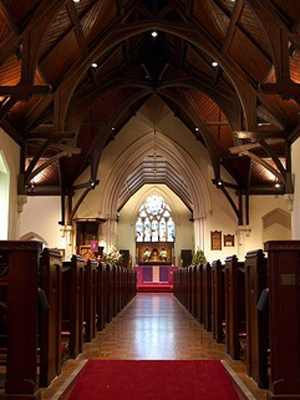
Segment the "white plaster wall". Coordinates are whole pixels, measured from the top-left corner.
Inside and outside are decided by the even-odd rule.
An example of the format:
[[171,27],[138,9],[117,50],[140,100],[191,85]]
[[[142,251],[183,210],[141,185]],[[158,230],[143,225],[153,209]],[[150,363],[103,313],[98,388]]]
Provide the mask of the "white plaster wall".
[[[193,223],[189,220],[191,217],[191,213],[181,200],[165,185],[158,185],[153,189],[157,194],[157,189],[163,191],[164,199],[171,206],[172,210],[176,215],[174,217],[176,223],[175,228],[176,239],[175,242],[175,250],[176,264],[180,265],[180,257],[182,249],[189,249],[193,250]],[[120,213],[118,225],[118,241],[117,245],[119,249],[129,249],[132,257],[133,266],[135,263],[135,221],[138,209],[148,195],[152,195],[149,191],[154,186],[148,185],[144,185],[138,192],[133,195],[123,208]]]
[[292,168],[292,172],[294,175],[294,200],[292,216],[292,239],[300,240],[300,138],[293,143],[291,150]]
[[10,182],[9,205],[9,218],[8,235],[8,239],[19,239],[19,218],[17,200],[17,179],[19,173],[20,159],[20,148],[0,127],[0,150],[2,150],[5,156],[10,172]]
[[27,204],[24,206],[24,210],[21,215],[20,228],[20,237],[28,233],[33,232],[42,237],[50,248],[54,248],[65,249],[65,239],[61,237],[60,230],[60,226],[57,222],[61,220],[60,207],[60,196],[29,196]]

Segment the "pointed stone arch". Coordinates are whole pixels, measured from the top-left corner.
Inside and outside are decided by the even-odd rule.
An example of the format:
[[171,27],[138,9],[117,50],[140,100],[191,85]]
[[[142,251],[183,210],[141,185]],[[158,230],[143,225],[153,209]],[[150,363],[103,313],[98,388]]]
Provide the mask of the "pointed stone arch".
[[45,245],[46,246],[48,246],[48,242],[40,235],[32,231],[29,232],[25,234],[20,237],[20,240],[29,241],[33,240],[38,241]]
[[100,215],[112,217],[116,215],[118,199],[123,183],[129,175],[143,160],[152,150],[149,143],[153,143],[155,136],[156,151],[167,159],[181,175],[185,181],[190,192],[192,200],[194,206],[193,213],[194,218],[206,217],[212,208],[212,205],[207,184],[200,169],[190,155],[180,146],[173,140],[159,132],[150,132],[139,139],[129,146],[118,159],[115,163],[103,185],[102,196],[100,203],[99,212]]

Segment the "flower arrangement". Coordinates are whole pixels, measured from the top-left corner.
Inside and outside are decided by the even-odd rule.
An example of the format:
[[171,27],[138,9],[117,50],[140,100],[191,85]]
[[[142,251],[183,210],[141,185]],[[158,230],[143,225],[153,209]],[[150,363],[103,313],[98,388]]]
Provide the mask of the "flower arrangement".
[[117,265],[121,264],[122,260],[122,256],[116,248],[112,248],[110,252],[106,253],[104,251],[103,256],[104,263],[105,262],[109,264],[116,265]]
[[167,259],[167,251],[164,249],[163,248],[160,252],[160,255],[161,259]]
[[198,249],[194,254],[193,257],[192,261],[192,265],[204,264],[207,261],[203,251]]
[[151,251],[148,249],[146,249],[143,254],[144,261],[145,260],[149,260],[151,257]]

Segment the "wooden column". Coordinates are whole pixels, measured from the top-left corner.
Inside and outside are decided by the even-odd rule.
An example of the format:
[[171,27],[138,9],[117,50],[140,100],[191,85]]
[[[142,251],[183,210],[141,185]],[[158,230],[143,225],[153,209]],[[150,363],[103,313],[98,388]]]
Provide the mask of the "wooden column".
[[7,298],[8,314],[8,341],[7,370],[5,386],[5,398],[11,398],[20,400],[40,398],[37,382],[37,373],[38,307],[38,277],[39,255],[42,248],[41,243],[36,242],[14,241],[0,241],[0,254],[6,258],[8,266],[8,272],[9,286]]
[[300,246],[300,241],[270,241],[264,244],[264,249],[268,252],[269,270],[270,322],[271,371],[270,392],[267,397],[268,399],[281,400],[293,400],[300,399],[300,342],[299,338],[300,326]]

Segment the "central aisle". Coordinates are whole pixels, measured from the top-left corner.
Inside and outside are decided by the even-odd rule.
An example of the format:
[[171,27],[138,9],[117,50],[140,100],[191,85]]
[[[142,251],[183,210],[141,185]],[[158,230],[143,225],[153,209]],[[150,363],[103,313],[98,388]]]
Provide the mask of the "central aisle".
[[102,332],[98,333],[96,338],[90,343],[84,344],[84,352],[75,360],[70,360],[64,363],[62,375],[54,381],[51,387],[43,393],[43,400],[52,400],[62,385],[78,367],[83,360],[93,359],[108,360],[225,360],[243,382],[255,395],[255,399],[265,399],[265,391],[257,389],[252,380],[246,376],[246,364],[241,361],[232,361],[225,353],[225,345],[216,343],[212,338],[212,334],[205,331],[202,326],[191,316],[172,294],[166,293],[139,293]]
[[211,337],[183,307],[172,294],[164,293],[139,293],[131,302],[96,339],[92,345],[86,345],[85,352],[79,358],[84,359],[115,359],[122,360],[126,359],[143,360],[162,360],[221,359],[224,354],[224,346],[214,342]]

